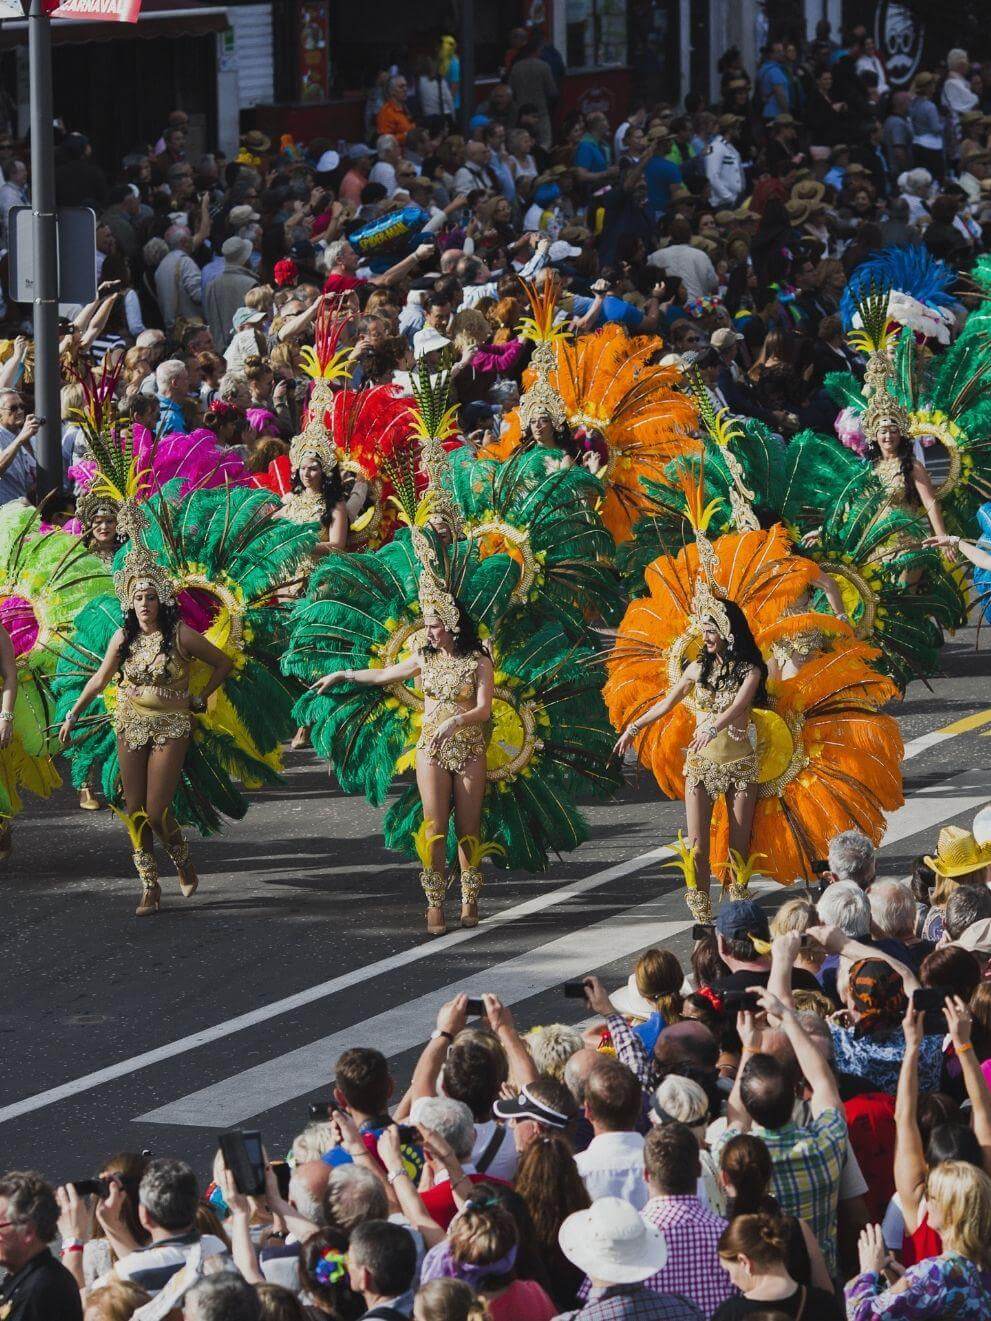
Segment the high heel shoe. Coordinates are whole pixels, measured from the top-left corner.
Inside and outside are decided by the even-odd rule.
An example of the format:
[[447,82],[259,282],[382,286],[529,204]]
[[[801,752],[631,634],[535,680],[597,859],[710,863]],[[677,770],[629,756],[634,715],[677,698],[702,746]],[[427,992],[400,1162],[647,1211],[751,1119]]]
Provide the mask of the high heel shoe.
[[420,874],[420,883],[428,902],[427,915],[427,935],[438,936],[446,934],[447,928],[443,905],[449,882],[442,873],[432,868],[424,868]]
[[301,750],[311,746],[310,741],[309,728],[305,726],[301,726],[296,731],[290,743],[290,750]]
[[199,882],[197,873],[190,859],[190,852],[187,840],[179,830],[177,839],[167,846],[167,851],[171,860],[176,868],[181,891],[184,897],[190,897],[197,892]]
[[89,784],[84,784],[80,791],[79,798],[79,807],[83,810],[94,811],[101,810],[101,804],[97,796]]
[[462,928],[472,928],[477,927],[479,921],[478,912],[478,896],[483,884],[483,874],[480,868],[471,868],[461,872],[461,889],[462,905],[460,923]]
[[160,910],[161,889],[159,884],[157,864],[153,853],[148,850],[136,850],[132,855],[133,862],[143,887],[141,899],[135,911],[135,915],[141,917],[156,913]]

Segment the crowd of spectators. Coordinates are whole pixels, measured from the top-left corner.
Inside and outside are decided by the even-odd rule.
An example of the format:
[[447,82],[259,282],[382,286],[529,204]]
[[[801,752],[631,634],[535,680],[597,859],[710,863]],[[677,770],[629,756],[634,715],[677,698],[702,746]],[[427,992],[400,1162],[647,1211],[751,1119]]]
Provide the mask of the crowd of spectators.
[[357,1321],[358,1317],[422,1321],[703,1321],[818,1321],[985,1317],[991,1308],[991,964],[991,850],[961,828],[946,827],[933,857],[918,860],[910,882],[875,876],[874,848],[854,830],[833,839],[819,886],[768,910],[753,900],[724,901],[683,968],[670,949],[648,949],[612,995],[595,976],[583,980],[585,1021],[519,1029],[509,1008],[489,993],[476,1005],[463,993],[442,1006],[404,1093],[375,1043],[357,1043],[337,1059],[324,1096],[285,1151],[263,1152],[245,1169],[218,1151],[211,1170],[196,1172],[181,1159],[125,1151],[107,1158],[88,1183],[51,1187],[38,1173],[12,1171],[0,1177],[0,1307],[8,1321],[151,1321]]
[[[542,283],[554,271],[560,282],[559,314],[576,335],[613,323],[658,336],[658,356],[693,354],[718,405],[761,419],[786,438],[805,426],[828,430],[836,411],[821,387],[827,371],[863,365],[844,342],[837,313],[839,296],[854,266],[884,244],[920,245],[964,269],[985,246],[991,223],[991,70],[959,50],[895,88],[866,30],[854,26],[835,41],[826,22],[811,42],[774,37],[751,72],[732,49],[719,60],[720,89],[711,103],[692,90],[681,104],[633,103],[616,123],[602,112],[559,114],[563,62],[539,32],[515,31],[502,74],[459,131],[457,61],[382,72],[367,100],[365,140],[275,143],[257,129],[245,134],[235,158],[190,152],[186,114],[171,113],[159,139],[106,170],[83,133],[58,131],[57,201],[96,208],[99,292],[91,305],[62,308],[63,414],[78,406],[75,372],[113,348],[125,357],[118,402],[123,413],[160,432],[207,427],[259,468],[284,451],[298,424],[306,383],[299,362],[323,298],[352,319],[342,342],[352,349],[350,386],[388,383],[406,392],[415,361],[449,362],[466,435],[496,434],[517,393],[530,349],[520,338],[521,274]],[[30,308],[7,301],[0,311],[9,336],[0,352],[0,502],[33,497],[35,470]],[[0,143],[0,231],[5,242],[10,208],[31,197],[23,148]],[[67,422],[63,443],[68,471],[79,433]],[[389,243],[368,240],[374,225],[393,227]]]

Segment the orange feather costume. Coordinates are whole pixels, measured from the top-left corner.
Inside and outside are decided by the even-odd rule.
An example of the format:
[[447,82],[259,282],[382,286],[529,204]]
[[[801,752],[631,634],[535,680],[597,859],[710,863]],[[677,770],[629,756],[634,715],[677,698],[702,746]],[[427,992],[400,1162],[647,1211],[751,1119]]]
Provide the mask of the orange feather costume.
[[[622,327],[612,323],[571,343],[553,323],[555,284],[549,280],[542,295],[528,289],[535,316],[526,323],[528,336],[554,353],[546,380],[561,400],[570,428],[589,428],[601,434],[609,457],[598,475],[606,488],[601,517],[617,544],[630,538],[633,524],[650,505],[639,479],[666,482],[664,467],[672,458],[702,450],[692,431],[699,425],[694,401],[674,388],[679,378],[678,370],[650,364],[658,349],[658,339],[646,336],[630,338]],[[521,410],[514,410],[507,419],[507,433],[481,451],[483,456],[503,461],[522,443]],[[539,368],[531,366],[524,375],[524,385],[529,391],[536,382]]]
[[[843,637],[834,651],[811,658],[794,678],[768,683],[769,709],[753,709],[759,767],[758,796],[750,844],[751,854],[765,855],[761,870],[783,884],[813,879],[812,863],[826,853],[829,840],[840,831],[858,827],[877,845],[883,835],[885,814],[903,804],[900,768],[903,746],[896,722],[878,709],[898,694],[894,685],[869,666],[879,652],[856,640],[843,622],[814,612],[786,614],[809,590],[819,570],[813,562],[792,554],[786,531],[781,527],[724,536],[715,541],[719,595],[739,605],[763,654],[768,655],[771,643],[813,626]],[[630,603],[609,658],[604,694],[613,726],[623,730],[668,692],[700,650],[701,624],[692,614],[693,591],[700,569],[699,547],[690,544],[675,557],[661,556],[646,570],[648,596]],[[636,748],[666,797],[685,798],[684,758],[696,730],[691,697],[636,735]],[[710,854],[717,862],[728,859],[728,824],[724,798],[714,804]]]

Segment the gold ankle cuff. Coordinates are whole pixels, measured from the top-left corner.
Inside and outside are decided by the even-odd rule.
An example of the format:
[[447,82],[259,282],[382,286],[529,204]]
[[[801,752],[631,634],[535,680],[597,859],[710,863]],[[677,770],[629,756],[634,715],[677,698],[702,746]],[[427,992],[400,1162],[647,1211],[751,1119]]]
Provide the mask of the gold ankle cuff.
[[449,882],[443,873],[431,868],[426,868],[420,872],[420,883],[430,907],[442,907]]
[[727,888],[726,895],[729,900],[734,902],[738,901],[749,900],[753,897],[747,883],[732,882]]
[[146,890],[157,886],[159,877],[157,862],[153,853],[148,850],[137,850],[132,853],[132,859],[139,878]]
[[484,883],[484,877],[480,868],[469,868],[460,873],[462,904],[476,903],[480,891]]
[[712,924],[712,911],[710,895],[706,892],[693,888],[685,890],[685,897],[688,908],[696,923],[705,924]]
[[177,839],[166,845],[166,851],[174,866],[180,870],[189,865],[190,853],[188,842],[180,831]]

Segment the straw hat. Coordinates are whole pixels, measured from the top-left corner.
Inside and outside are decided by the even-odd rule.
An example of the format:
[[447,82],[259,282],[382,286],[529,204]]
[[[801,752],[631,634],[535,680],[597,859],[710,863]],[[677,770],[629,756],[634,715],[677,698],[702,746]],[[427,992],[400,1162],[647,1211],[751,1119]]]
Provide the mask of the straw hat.
[[991,844],[978,845],[973,832],[955,826],[945,826],[940,832],[935,856],[926,856],[924,861],[936,874],[949,878],[956,878],[991,865]]
[[801,225],[808,219],[812,211],[812,206],[807,202],[791,199],[785,205],[788,216],[793,225]]
[[792,200],[806,203],[813,206],[825,197],[825,187],[820,183],[810,179],[806,179],[796,183],[792,188],[791,193]]

